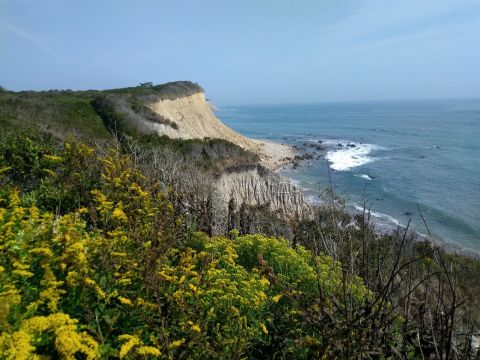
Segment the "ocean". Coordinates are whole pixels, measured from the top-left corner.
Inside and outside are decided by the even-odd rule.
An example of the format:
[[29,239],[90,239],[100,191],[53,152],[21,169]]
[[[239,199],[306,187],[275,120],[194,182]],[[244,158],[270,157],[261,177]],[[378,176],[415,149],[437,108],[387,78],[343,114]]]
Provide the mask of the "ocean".
[[325,148],[315,159],[304,162],[303,167],[281,169],[280,174],[291,177],[314,201],[328,184],[329,166],[332,183],[336,193],[344,198],[351,209],[360,208],[365,198],[371,207],[371,213],[378,226],[391,228],[411,222],[412,229],[422,234],[428,233],[420,216],[419,208],[434,238],[456,248],[480,253],[480,99],[468,100],[449,100],[321,103],[317,104],[221,106],[215,114],[226,124],[245,136],[293,145],[322,144]]

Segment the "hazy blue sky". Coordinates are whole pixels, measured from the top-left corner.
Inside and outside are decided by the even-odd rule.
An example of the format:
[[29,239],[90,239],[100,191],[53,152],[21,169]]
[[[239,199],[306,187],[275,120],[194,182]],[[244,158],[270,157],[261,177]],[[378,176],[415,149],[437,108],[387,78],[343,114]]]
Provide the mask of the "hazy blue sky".
[[149,0],[0,0],[0,84],[12,90],[61,88],[82,89],[99,89],[134,85],[144,81],[159,83],[176,80],[191,80],[200,83],[207,90],[207,96],[220,104],[305,102],[317,101],[457,97],[480,97],[480,0],[298,0],[294,1],[270,0],[167,1]]

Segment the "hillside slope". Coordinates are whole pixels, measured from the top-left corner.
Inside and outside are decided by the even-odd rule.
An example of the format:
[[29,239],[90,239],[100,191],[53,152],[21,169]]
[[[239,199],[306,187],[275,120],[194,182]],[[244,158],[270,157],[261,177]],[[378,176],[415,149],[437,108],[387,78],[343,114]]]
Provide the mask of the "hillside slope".
[[210,105],[206,102],[204,93],[201,92],[173,100],[165,99],[159,99],[149,104],[149,108],[153,110],[155,114],[171,121],[178,125],[177,129],[171,126],[160,124],[156,128],[160,135],[166,135],[172,138],[182,138],[186,139],[197,138],[219,138],[227,140],[249,150],[255,150],[259,147],[252,141],[234,131],[221,122],[213,113]]
[[285,214],[290,211],[300,215],[305,204],[301,191],[291,184],[285,189],[286,180],[270,173],[259,176],[255,169],[259,163],[269,169],[274,169],[285,162],[285,158],[294,156],[289,146],[249,139],[241,135],[225,125],[214,114],[210,104],[206,101],[204,90],[197,84],[187,81],[180,81],[159,85],[145,84],[135,87],[108,90],[70,91],[48,91],[0,92],[0,123],[3,131],[37,128],[61,140],[70,134],[92,145],[107,142],[114,136],[122,140],[131,139],[150,149],[171,148],[182,160],[186,166],[211,173],[215,176],[210,182],[218,188],[225,207],[232,196],[238,204],[245,203],[252,206],[267,204],[274,210],[279,210]]
[[140,138],[145,135],[166,136],[172,139],[222,139],[260,156],[263,164],[270,168],[278,167],[282,162],[283,158],[292,156],[291,151],[287,146],[262,142],[244,137],[221,122],[214,114],[210,104],[206,101],[204,90],[197,84],[187,81],[178,81],[154,86],[150,84],[118,89],[78,91],[65,90],[31,91],[12,92],[8,91],[0,91],[0,123],[2,130],[27,128],[32,126],[63,140],[69,133],[87,142],[101,142],[110,138],[113,132],[117,137],[126,135],[135,138]]
[[[151,85],[98,91],[97,90],[81,91],[62,90],[13,92],[7,91],[0,91],[0,123],[4,129],[34,124],[44,130],[60,137],[65,133],[70,132],[80,136],[85,135],[104,138],[107,134],[106,130],[118,130],[118,126],[132,135],[154,133],[160,136],[165,135],[171,138],[200,139],[207,137],[227,140],[249,149],[257,148],[252,142],[221,123],[215,116],[206,101],[203,89],[194,82],[180,81],[155,86]],[[102,129],[102,121],[107,129]],[[108,128],[116,125],[115,129]]]

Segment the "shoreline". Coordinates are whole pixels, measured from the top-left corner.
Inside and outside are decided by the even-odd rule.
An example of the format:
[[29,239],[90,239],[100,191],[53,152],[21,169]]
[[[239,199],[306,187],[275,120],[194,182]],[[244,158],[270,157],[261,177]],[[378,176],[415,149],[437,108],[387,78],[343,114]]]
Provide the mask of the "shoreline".
[[[300,148],[285,144],[275,142],[270,140],[256,139],[248,138],[259,146],[258,151],[260,158],[260,164],[279,175],[288,178],[290,182],[303,192],[307,203],[312,206],[316,205],[312,200],[304,187],[295,179],[290,176],[284,175],[280,175],[279,171],[288,167],[296,167],[300,168],[305,166],[304,161],[308,160],[299,156],[299,154],[308,152],[306,148]],[[434,238],[430,236],[414,230],[410,230],[415,236],[415,241],[426,241],[443,249],[448,252],[480,258],[480,254],[471,249],[463,248],[455,244],[442,239]],[[376,219],[377,212],[370,210],[370,220],[378,234],[389,234],[399,230],[406,230],[406,225],[399,223],[387,223],[383,217]],[[345,206],[345,210],[352,216],[359,214],[361,212],[351,204]],[[381,215],[390,216],[382,213]]]
[[285,144],[277,143],[269,140],[255,139],[248,138],[258,146],[257,152],[260,157],[260,164],[270,170],[275,172],[283,167],[288,165],[292,163],[298,151],[292,146]]

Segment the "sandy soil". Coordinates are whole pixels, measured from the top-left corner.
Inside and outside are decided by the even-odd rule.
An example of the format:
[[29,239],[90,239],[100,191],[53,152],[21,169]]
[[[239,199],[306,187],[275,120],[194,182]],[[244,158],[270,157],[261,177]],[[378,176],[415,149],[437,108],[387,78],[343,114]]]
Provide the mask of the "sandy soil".
[[177,124],[178,128],[150,122],[145,122],[144,126],[149,126],[160,135],[166,135],[172,138],[182,138],[186,139],[195,138],[216,138],[225,139],[246,149],[258,153],[260,156],[262,165],[274,171],[292,162],[295,155],[295,150],[290,146],[265,140],[256,140],[247,138],[236,132],[221,122],[214,114],[210,105],[206,102],[204,93],[197,93],[190,96],[180,98],[173,100],[164,99],[151,103],[149,106],[156,114]]
[[258,147],[262,165],[271,170],[276,170],[292,162],[292,160],[296,153],[292,147],[288,145],[277,143],[265,140],[253,140],[258,146]]
[[158,135],[165,135],[171,138],[181,138],[185,139],[200,138],[213,138],[225,139],[246,149],[254,150],[254,146],[253,142],[225,125],[215,116],[210,105],[206,102],[204,93],[197,93],[192,95],[178,98],[174,100],[163,99],[149,104],[150,109],[163,118],[170,120],[178,125],[177,129],[162,124],[158,124],[151,122],[145,122],[145,126],[154,126]]

